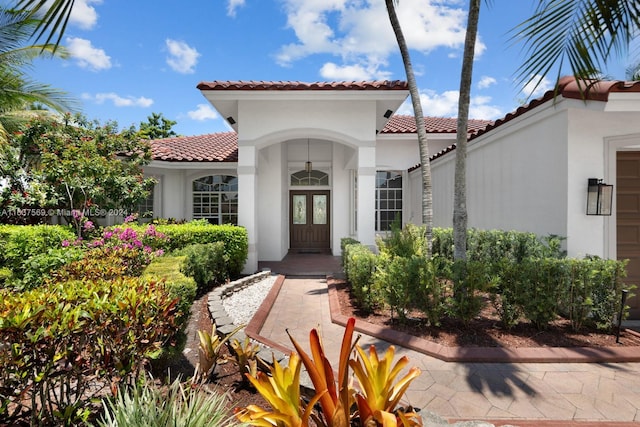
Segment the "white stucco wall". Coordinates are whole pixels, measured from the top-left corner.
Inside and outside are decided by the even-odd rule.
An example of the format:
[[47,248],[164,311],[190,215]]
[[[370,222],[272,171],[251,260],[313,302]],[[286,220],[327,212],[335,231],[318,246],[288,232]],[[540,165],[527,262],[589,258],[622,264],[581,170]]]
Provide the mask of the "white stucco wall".
[[258,195],[257,199],[258,243],[258,259],[268,261],[280,260],[286,253],[288,246],[283,245],[282,235],[288,231],[286,225],[282,219],[282,213],[288,204],[285,194],[281,190],[286,184],[281,170],[286,169],[286,148],[281,144],[276,144],[260,150],[258,161]]
[[[609,154],[607,140],[640,133],[640,112],[604,111],[608,107],[603,103],[592,103],[587,107],[577,100],[570,104],[568,150],[570,160],[568,164],[568,225],[569,249],[576,257],[588,254],[611,258],[616,258],[615,245],[615,199],[613,216],[589,216],[585,215],[587,184],[589,178],[604,179],[606,183],[615,185],[615,150]],[[631,143],[637,144],[638,138],[631,138]],[[608,157],[612,157],[612,162],[607,162]],[[613,239],[613,244],[608,243]]]
[[400,137],[396,138],[384,136],[379,137],[376,144],[376,168],[379,170],[394,170],[405,171],[419,162],[419,148],[415,134],[412,138]]
[[146,176],[155,176],[158,180],[155,190],[154,195],[160,195],[160,197],[154,197],[154,215],[157,216],[159,212],[163,218],[186,219],[185,212],[186,195],[184,191],[184,175],[185,171],[182,169],[169,169],[162,167],[146,166],[144,169]]
[[260,146],[278,141],[264,137],[270,135],[278,135],[279,141],[297,138],[312,137],[332,134],[340,137],[344,140],[351,138],[355,141],[375,138],[376,108],[375,100],[363,101],[364,100],[335,102],[330,100],[297,100],[293,102],[289,100],[248,100],[239,102],[238,112],[239,116],[239,132],[242,140],[253,141]]
[[[611,179],[616,176],[607,158],[616,155],[607,152],[607,140],[619,136],[640,133],[640,112],[605,111],[608,104],[601,102],[560,99],[554,104],[550,102],[508,122],[471,142],[468,149],[467,172],[469,227],[528,231],[543,236],[554,234],[566,237],[566,248],[569,256],[581,257],[587,254],[615,258],[615,216],[586,216],[587,182],[589,178]],[[434,202],[434,226],[452,227],[455,151],[431,162]],[[411,173],[412,197],[419,197],[415,187],[420,184],[419,170]]]
[[[566,235],[567,223],[566,191],[567,187],[566,113],[550,105],[532,111],[527,117],[521,116],[472,141],[468,146],[467,175],[468,226],[476,228],[530,231],[542,236],[550,234]],[[434,200],[434,226],[452,227],[454,183],[455,151],[431,162]]]
[[348,161],[355,153],[353,149],[344,145],[335,143],[332,147],[332,190],[332,247],[333,253],[337,256],[341,254],[340,243],[341,238],[346,237],[353,237],[351,233],[353,217],[352,212],[353,205],[352,201],[353,191],[351,179],[351,171],[348,167]]

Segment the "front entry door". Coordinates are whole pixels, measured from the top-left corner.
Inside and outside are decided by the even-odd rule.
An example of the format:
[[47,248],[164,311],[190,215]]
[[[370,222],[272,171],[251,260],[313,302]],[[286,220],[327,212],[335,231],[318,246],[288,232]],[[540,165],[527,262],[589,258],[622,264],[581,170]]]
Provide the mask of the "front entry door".
[[330,200],[330,191],[316,191],[296,190],[290,192],[290,250],[297,252],[330,252]]
[[[626,283],[635,284],[640,283],[640,152],[617,152],[617,182],[616,197],[617,211],[616,215],[617,229],[617,259],[628,259]],[[640,298],[636,296],[626,302],[630,307],[630,319],[640,319]],[[636,294],[640,293],[637,289]]]

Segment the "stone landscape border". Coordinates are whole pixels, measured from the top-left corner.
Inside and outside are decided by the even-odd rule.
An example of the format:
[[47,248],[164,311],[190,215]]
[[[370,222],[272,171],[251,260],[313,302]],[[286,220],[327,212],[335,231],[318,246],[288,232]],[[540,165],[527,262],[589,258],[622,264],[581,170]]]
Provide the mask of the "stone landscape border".
[[[271,290],[249,323],[242,329],[234,334],[233,337],[242,343],[247,336],[267,346],[257,354],[260,358],[268,362],[274,358],[278,361],[285,359],[290,351],[285,347],[260,336],[259,332],[278,294],[284,280],[284,276],[278,276]],[[231,294],[246,288],[271,276],[271,271],[266,270],[255,274],[241,278],[214,289],[208,296],[208,309],[212,320],[215,324],[217,332],[223,336],[233,332],[237,327],[224,307],[223,300]]]

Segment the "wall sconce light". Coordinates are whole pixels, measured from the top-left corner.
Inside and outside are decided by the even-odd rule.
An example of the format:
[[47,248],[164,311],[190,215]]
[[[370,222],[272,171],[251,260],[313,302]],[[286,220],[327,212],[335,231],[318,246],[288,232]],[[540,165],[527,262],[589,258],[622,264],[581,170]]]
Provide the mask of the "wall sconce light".
[[306,162],[305,163],[305,171],[310,174],[313,169],[313,166],[311,161],[310,160],[310,143],[308,138],[307,142],[308,148],[308,158]]
[[612,212],[612,207],[613,185],[609,185],[602,182],[602,179],[590,178],[588,180],[587,207],[586,215],[600,215],[609,216]]

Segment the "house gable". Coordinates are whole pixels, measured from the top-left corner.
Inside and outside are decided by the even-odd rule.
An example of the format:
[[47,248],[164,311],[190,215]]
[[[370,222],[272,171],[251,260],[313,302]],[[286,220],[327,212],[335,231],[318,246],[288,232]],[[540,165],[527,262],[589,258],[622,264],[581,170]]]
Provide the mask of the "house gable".
[[[306,101],[319,105],[324,101],[335,107],[338,103],[374,102],[373,111],[375,119],[374,129],[379,132],[408,95],[408,87],[405,81],[379,81],[347,82],[315,82],[311,83],[295,81],[274,82],[254,81],[222,81],[202,82],[196,86],[208,100],[237,132],[240,128],[241,123],[252,118],[243,116],[242,104],[249,102],[252,106],[257,102],[264,102],[262,112],[267,112],[273,117],[277,117],[278,110],[282,110],[282,114],[289,116],[299,110],[287,108],[299,102],[308,107],[311,106]],[[323,113],[322,108],[315,117],[322,123]],[[310,119],[314,117],[313,108],[305,118]],[[348,106],[350,112],[354,112],[353,107]]]

